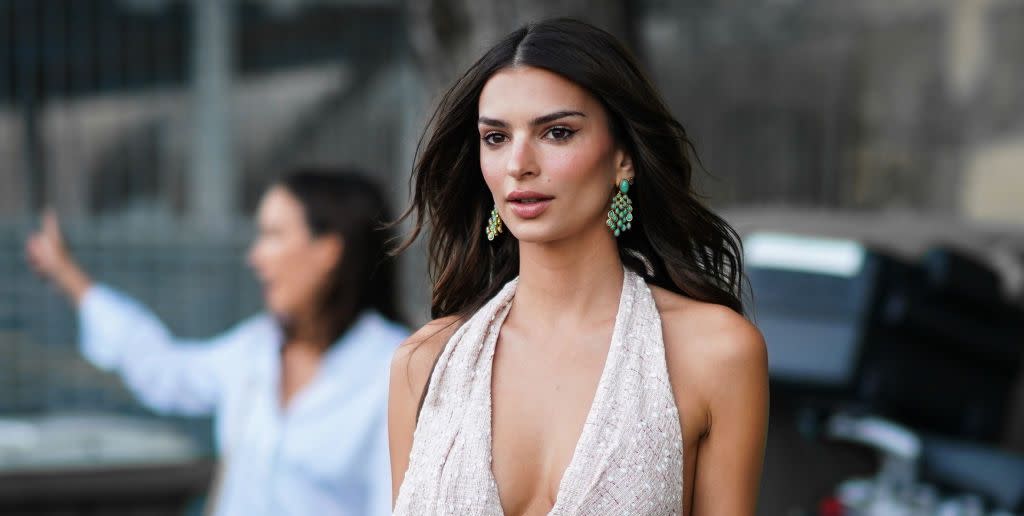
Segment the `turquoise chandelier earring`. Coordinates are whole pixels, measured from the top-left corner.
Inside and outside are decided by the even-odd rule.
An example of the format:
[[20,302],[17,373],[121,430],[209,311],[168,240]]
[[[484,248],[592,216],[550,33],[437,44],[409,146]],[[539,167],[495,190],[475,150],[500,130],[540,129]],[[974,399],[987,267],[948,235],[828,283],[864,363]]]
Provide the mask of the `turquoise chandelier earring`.
[[495,205],[492,209],[486,228],[486,234],[488,241],[493,241],[496,237],[496,236],[502,232],[503,226],[502,221]]
[[629,180],[623,179],[618,187],[618,191],[613,198],[610,207],[606,224],[613,232],[616,238],[624,231],[631,229],[631,223],[633,220],[633,208],[632,203],[627,195],[630,184]]

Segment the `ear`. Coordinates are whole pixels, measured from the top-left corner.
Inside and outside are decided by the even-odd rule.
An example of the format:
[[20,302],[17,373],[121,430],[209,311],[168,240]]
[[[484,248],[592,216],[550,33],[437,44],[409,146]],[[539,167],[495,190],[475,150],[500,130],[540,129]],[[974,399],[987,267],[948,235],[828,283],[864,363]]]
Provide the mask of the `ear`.
[[627,180],[632,184],[635,174],[631,157],[628,152],[621,148],[615,151],[615,168],[616,186],[623,180]]
[[341,261],[344,253],[344,239],[338,233],[330,233],[318,237],[316,243],[316,259],[328,268],[332,268]]

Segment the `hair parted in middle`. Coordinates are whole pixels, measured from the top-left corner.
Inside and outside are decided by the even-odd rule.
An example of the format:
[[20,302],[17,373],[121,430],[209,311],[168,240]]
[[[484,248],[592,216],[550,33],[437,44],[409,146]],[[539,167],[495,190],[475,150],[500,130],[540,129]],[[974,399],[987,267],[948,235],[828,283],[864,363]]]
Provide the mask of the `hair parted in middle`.
[[518,241],[509,232],[490,243],[483,233],[494,202],[481,173],[477,123],[479,98],[487,81],[499,71],[514,67],[533,67],[553,72],[580,86],[600,102],[607,113],[613,139],[631,156],[635,177],[630,193],[636,215],[631,228],[616,240],[623,264],[645,277],[648,282],[693,299],[724,305],[742,314],[742,250],[738,235],[725,221],[705,207],[692,189],[691,143],[682,125],[676,120],[627,49],[613,35],[581,21],[559,18],[526,25],[506,36],[477,60],[442,97],[418,146],[412,178],[412,202],[399,221],[414,217],[412,232],[396,251],[406,250],[423,232],[428,232],[428,269],[432,283],[431,316],[470,316],[519,273]]

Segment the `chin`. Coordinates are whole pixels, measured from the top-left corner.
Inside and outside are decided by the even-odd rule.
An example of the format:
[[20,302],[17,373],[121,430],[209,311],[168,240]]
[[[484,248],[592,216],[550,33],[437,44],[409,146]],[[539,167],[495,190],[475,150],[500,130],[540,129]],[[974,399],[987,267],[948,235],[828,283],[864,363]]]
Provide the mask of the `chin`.
[[290,314],[290,310],[288,310],[284,303],[274,299],[273,297],[267,296],[264,300],[265,308],[277,318],[288,318]]
[[[536,223],[518,224],[514,230],[508,227],[504,228],[508,236],[512,236],[522,243],[539,244],[546,244],[580,238],[588,239],[593,236],[594,229],[589,226],[562,223],[556,224],[544,224]],[[595,231],[610,234],[602,220],[600,228]]]
[[516,232],[506,228],[507,236],[512,237],[522,243],[542,244],[558,240],[560,236],[549,228],[536,226],[527,228],[517,228]]

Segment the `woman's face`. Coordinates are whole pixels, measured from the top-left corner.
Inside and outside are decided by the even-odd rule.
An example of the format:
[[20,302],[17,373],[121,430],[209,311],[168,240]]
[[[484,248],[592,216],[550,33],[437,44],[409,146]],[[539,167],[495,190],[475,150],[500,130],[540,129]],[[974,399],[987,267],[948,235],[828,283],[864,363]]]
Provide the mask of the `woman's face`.
[[480,166],[503,222],[518,240],[525,242],[552,242],[588,231],[608,231],[605,222],[611,198],[619,181],[631,178],[633,173],[629,158],[614,141],[605,109],[592,95],[574,83],[554,73],[534,67],[514,67],[498,72],[488,80],[481,93],[478,108],[478,128],[480,139]]
[[335,263],[340,259],[341,245],[339,237],[333,235],[313,236],[307,224],[300,201],[284,187],[276,186],[268,190],[262,199],[258,211],[258,234],[249,251],[248,259],[263,287],[264,301],[268,310],[278,316],[291,319],[308,317],[314,314],[318,295]]

